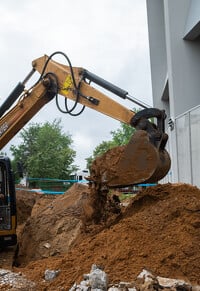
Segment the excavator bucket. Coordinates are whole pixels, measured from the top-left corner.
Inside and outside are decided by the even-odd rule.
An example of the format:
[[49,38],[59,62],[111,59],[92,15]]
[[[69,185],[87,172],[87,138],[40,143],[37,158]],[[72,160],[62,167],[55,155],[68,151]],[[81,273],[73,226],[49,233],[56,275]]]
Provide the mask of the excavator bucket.
[[[169,171],[171,164],[170,156],[165,149],[166,144],[169,136],[164,131],[164,121],[166,117],[165,111],[154,108],[147,108],[135,114],[130,122],[131,126],[135,127],[136,130],[132,137],[127,145],[116,147],[107,151],[107,152],[95,159],[91,167],[91,173],[89,179],[90,181],[95,183],[100,188],[107,187],[111,188],[129,186],[141,183],[155,183],[162,179]],[[157,119],[157,124],[150,121],[152,117]]]
[[96,158],[92,165],[91,170],[90,180],[98,184],[105,185],[111,188],[128,186],[140,183],[152,183],[157,182],[165,176],[169,170],[170,166],[170,158],[166,150],[159,150],[149,141],[149,137],[147,132],[143,130],[137,130],[132,137],[130,141],[127,145],[123,146],[116,147],[107,151],[105,154]]

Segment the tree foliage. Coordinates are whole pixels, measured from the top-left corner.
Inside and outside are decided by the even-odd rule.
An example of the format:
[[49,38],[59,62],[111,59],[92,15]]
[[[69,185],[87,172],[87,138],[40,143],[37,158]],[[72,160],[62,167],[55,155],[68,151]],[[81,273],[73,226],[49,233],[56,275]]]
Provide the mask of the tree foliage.
[[90,168],[92,162],[96,157],[101,155],[113,147],[123,145],[128,143],[135,130],[135,128],[134,128],[129,125],[122,123],[120,123],[120,128],[115,131],[110,131],[112,138],[110,141],[104,141],[101,143],[94,149],[93,154],[93,155],[86,159],[87,163],[87,167]]
[[94,149],[93,154],[94,158],[104,153],[108,150],[112,148],[116,145],[113,140],[109,141],[104,141],[101,143]]
[[55,120],[51,123],[47,122],[42,125],[40,124],[31,124],[27,129],[23,129],[20,135],[22,142],[17,146],[12,145],[10,149],[14,158],[13,164],[16,168],[17,161],[21,161],[24,169],[26,173],[30,177],[45,178],[43,177],[53,178],[64,179],[68,178],[71,173],[77,168],[72,165],[76,154],[72,147],[72,139],[70,135],[62,133],[62,128],[60,124],[61,120],[60,120]]
[[113,141],[114,146],[118,146],[127,144],[129,141],[131,137],[135,131],[135,128],[134,128],[129,125],[122,123],[120,123],[120,128],[115,131],[111,131],[112,139],[112,143]]
[[[120,128],[119,128],[115,131],[111,131],[110,133],[112,137],[110,141],[104,141],[101,143],[94,149],[93,153],[94,154],[86,159],[87,164],[87,168],[90,168],[91,165],[93,160],[98,156],[101,155],[110,149],[116,146],[124,145],[128,143],[131,137],[134,133],[136,129],[127,124],[121,122],[120,124]],[[139,109],[133,108],[133,112],[137,113],[138,112],[142,109]]]

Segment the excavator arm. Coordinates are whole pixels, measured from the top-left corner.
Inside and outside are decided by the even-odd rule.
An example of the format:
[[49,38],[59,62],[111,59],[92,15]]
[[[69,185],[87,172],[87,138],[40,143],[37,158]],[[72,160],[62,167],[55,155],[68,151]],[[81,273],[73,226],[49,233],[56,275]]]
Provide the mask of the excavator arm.
[[20,129],[22,129],[27,122],[46,104],[56,95],[57,89],[55,81],[52,77],[46,76],[36,85],[32,89],[25,91],[19,99],[14,107],[8,111],[8,113],[0,118],[0,149],[2,149],[17,133]]
[[[111,117],[122,122],[129,124],[131,119],[135,113],[125,107],[107,96],[100,91],[91,86],[89,82],[94,82],[107,89],[110,88],[110,91],[119,93],[120,92],[125,94],[126,92],[102,79],[86,70],[82,68],[78,68],[66,66],[58,63],[48,58],[48,56],[44,56],[38,59],[37,59],[32,62],[33,68],[39,72],[40,74],[44,74],[46,72],[50,72],[56,75],[58,79],[58,93],[63,96],[81,104]],[[43,72],[44,67],[47,62],[47,69]]]
[[[114,148],[95,160],[92,165],[89,180],[93,183],[110,187],[115,187],[131,185],[143,182],[156,182],[164,177],[167,173],[170,167],[170,158],[165,148],[166,143],[168,138],[164,131],[164,121],[166,117],[164,111],[153,108],[148,108],[141,102],[136,99],[133,101],[127,92],[82,68],[78,68],[72,67],[70,62],[66,55],[68,66],[56,62],[51,58],[57,53],[53,53],[50,57],[46,55],[37,59],[32,62],[32,70],[22,83],[19,83],[12,93],[0,108],[0,149],[4,147],[10,140],[42,107],[59,94],[65,97],[65,102],[69,99],[74,101],[73,109],[78,103],[97,111],[136,128],[136,132],[127,145]],[[95,83],[100,86],[125,99],[128,99],[146,108],[138,113],[133,112],[95,88],[91,86],[91,82]],[[30,89],[26,90],[25,85],[35,71],[40,72],[40,78]],[[154,124],[148,120],[153,117],[158,121]],[[16,102],[16,103],[10,110],[11,105]],[[67,111],[71,113],[72,109]]]

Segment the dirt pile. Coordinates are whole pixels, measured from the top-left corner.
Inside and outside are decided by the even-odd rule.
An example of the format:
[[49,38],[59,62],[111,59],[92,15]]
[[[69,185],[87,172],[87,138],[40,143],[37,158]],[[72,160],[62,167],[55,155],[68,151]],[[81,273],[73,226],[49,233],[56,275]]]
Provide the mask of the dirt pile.
[[[90,216],[90,212],[91,210],[88,201],[89,192],[87,186],[80,184],[74,184],[66,194],[57,196],[53,195],[49,195],[41,196],[35,200],[35,204],[32,206],[31,215],[27,220],[20,235],[19,247],[18,262],[21,266],[31,261],[51,256],[57,255],[61,253],[66,253],[79,235],[83,226],[82,219]],[[18,204],[21,204],[21,196],[18,192],[17,197],[20,197],[20,202],[18,199]],[[29,200],[25,200],[29,203]]]
[[[186,184],[174,185],[170,184],[154,186],[142,191],[131,200],[128,207],[122,209],[121,213],[116,211],[106,206],[102,220],[97,225],[92,218],[95,211],[98,211],[98,205],[95,206],[86,186],[78,184],[64,195],[54,199],[49,203],[43,203],[40,198],[32,209],[32,214],[25,224],[20,245],[19,257],[23,268],[15,268],[26,274],[28,278],[38,283],[38,290],[58,290],[63,287],[63,290],[69,290],[73,283],[81,280],[83,274],[88,272],[93,264],[102,265],[111,282],[132,281],[145,267],[160,276],[188,280],[195,284],[200,284],[200,256],[199,252],[200,246],[200,189]],[[58,277],[48,284],[43,281],[45,269],[60,270]]]
[[18,189],[16,193],[17,199],[17,220],[19,225],[24,223],[31,215],[32,209],[37,200],[39,200],[41,196],[37,193],[33,191],[31,192],[26,191],[26,188],[21,188],[21,186],[19,191]]

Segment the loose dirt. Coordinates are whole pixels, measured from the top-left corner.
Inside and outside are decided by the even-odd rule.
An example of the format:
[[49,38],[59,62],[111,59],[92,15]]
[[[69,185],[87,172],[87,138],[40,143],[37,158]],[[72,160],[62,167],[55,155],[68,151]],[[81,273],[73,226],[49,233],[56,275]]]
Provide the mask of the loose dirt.
[[127,145],[114,147],[95,159],[92,164],[90,170],[90,179],[98,184],[104,183],[111,187],[117,187],[127,185],[131,185],[133,181],[137,184],[145,182],[148,183],[154,183],[154,182],[162,179],[166,175],[169,170],[170,166],[170,159],[168,153],[165,151],[160,151],[158,156],[157,150],[149,141],[149,137],[146,131],[142,130],[137,130],[132,137]]
[[[96,197],[87,185],[75,184],[63,195],[55,196],[45,196],[40,194],[23,191],[17,191],[18,208],[20,212],[19,237],[19,251],[18,262],[19,266],[13,269],[17,272],[22,272],[29,279],[37,283],[37,290],[68,290],[76,282],[81,282],[83,274],[89,272],[92,264],[103,266],[105,271],[108,275],[110,282],[133,281],[143,268],[148,269],[160,276],[171,278],[183,279],[194,284],[200,284],[200,189],[187,184],[171,184],[159,185],[142,190],[130,200],[127,207],[120,205],[109,194],[108,198]],[[55,270],[60,270],[59,275],[51,282],[44,282],[44,273],[46,269]]]

